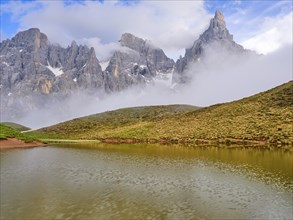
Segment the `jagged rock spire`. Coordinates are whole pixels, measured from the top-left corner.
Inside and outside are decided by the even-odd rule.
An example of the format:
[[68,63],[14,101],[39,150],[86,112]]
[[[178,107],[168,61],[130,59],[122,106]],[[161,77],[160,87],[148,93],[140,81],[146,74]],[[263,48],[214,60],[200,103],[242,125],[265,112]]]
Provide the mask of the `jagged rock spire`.
[[215,14],[214,19],[218,21],[221,21],[225,23],[224,18],[224,16],[222,12],[218,10],[215,12]]
[[[187,81],[181,76],[186,69],[189,64],[192,63],[198,62],[205,52],[207,47],[211,45],[217,46],[224,50],[228,50],[232,53],[238,54],[246,51],[239,45],[233,41],[233,35],[230,34],[226,26],[224,15],[221,11],[217,10],[215,13],[214,17],[210,20],[210,24],[208,28],[204,33],[200,35],[199,39],[196,40],[191,48],[186,49],[186,52],[184,57],[178,60],[177,60],[175,69],[174,80],[172,81],[179,82],[183,82]],[[175,79],[178,78],[179,80]]]
[[211,19],[209,28],[202,34],[201,39],[205,41],[208,41],[218,39],[224,39],[228,40],[233,41],[233,35],[231,35],[226,27],[224,16],[218,9],[215,13],[215,14],[214,18]]

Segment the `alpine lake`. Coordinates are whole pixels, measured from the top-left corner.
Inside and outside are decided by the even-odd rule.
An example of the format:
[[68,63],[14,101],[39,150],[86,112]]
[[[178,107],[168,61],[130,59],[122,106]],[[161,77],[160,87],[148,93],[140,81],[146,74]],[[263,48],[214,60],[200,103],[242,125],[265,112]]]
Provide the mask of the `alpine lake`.
[[1,177],[0,196],[1,206],[0,219],[102,219],[204,219],[293,219],[293,150],[244,147],[229,147],[134,144],[92,144],[51,144],[46,147],[4,150],[0,151]]

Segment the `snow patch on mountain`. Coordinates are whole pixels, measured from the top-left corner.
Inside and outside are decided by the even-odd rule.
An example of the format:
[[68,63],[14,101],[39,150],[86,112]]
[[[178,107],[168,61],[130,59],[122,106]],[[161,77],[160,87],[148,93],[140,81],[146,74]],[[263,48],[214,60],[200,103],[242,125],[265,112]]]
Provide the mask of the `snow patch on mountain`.
[[45,66],[57,77],[65,73],[63,71],[62,68],[63,67],[57,68],[53,68],[48,62],[48,66]]
[[102,71],[106,71],[105,70],[108,66],[109,65],[109,61],[103,61],[105,62],[100,62],[100,65],[102,69]]

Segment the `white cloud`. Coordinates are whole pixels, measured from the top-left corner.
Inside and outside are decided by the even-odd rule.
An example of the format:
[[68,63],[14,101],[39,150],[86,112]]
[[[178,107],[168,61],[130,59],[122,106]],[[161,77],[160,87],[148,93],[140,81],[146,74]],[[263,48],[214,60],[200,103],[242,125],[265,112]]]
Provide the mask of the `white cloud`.
[[92,47],[95,49],[96,55],[99,59],[99,61],[104,61],[109,60],[114,51],[120,49],[120,47],[119,43],[112,43],[114,42],[106,43],[101,43],[101,39],[97,38],[84,38],[78,41],[79,44],[84,45],[89,45],[87,46]]
[[266,54],[270,52],[274,51],[280,48],[286,44],[292,44],[292,38],[293,40],[292,31],[292,23],[293,13],[286,14],[288,15],[272,18],[267,18],[263,24],[261,29],[258,34],[251,38],[244,41],[242,45],[246,48],[257,51],[259,53]]
[[70,99],[63,100],[59,103],[48,104],[46,108],[33,111],[25,117],[15,121],[34,128],[51,125],[59,122],[83,116],[120,108],[138,106],[173,104],[189,104],[199,106],[206,106],[218,103],[231,101],[243,98],[272,88],[293,79],[292,78],[292,45],[280,49],[268,55],[253,57],[253,59],[231,56],[222,51],[217,55],[218,51],[213,48],[210,52],[215,56],[210,56],[201,67],[196,66],[189,71],[193,77],[190,83],[174,91],[167,86],[162,84],[143,87],[132,87],[126,90],[99,98],[75,92]]
[[183,97],[193,98],[192,103],[197,105],[204,106],[241,99],[269,89],[291,80],[292,80],[292,49],[293,51],[292,45],[287,45],[267,55],[253,55],[249,58],[240,56],[238,57],[232,55],[222,50],[220,51],[214,48],[207,52],[207,58],[201,65],[197,65],[191,68],[189,72],[194,78],[188,87],[183,88],[181,95]]
[[[52,42],[57,42],[65,46],[69,45],[73,39],[77,41],[86,39],[93,44],[93,38],[97,38],[96,43],[98,49],[112,48],[114,43],[118,41],[122,33],[129,32],[146,39],[151,39],[155,45],[158,45],[172,55],[178,53],[178,48],[185,48],[190,46],[200,33],[208,24],[211,16],[204,8],[203,0],[199,1],[142,1],[127,7],[117,1],[106,1],[102,3],[95,1],[86,1],[82,4],[72,4],[65,6],[62,1],[39,1],[34,4],[43,4],[37,10],[22,14],[22,16],[16,16],[19,22],[22,30],[32,27],[36,27],[40,28],[42,32],[46,33]],[[10,9],[15,15],[19,15],[20,11],[19,7],[14,9],[15,2],[5,7]],[[25,4],[18,2],[18,6]]]
[[41,2],[33,1],[28,1],[24,2],[19,0],[14,0],[16,1],[10,1],[9,3],[5,4],[1,3],[1,8],[0,12],[2,16],[3,13],[11,13],[12,15],[12,19],[16,20],[20,19],[25,15],[31,12],[36,10],[42,6]]
[[[42,32],[46,33],[51,41],[66,46],[70,44],[72,40],[86,43],[90,46],[94,46],[97,51],[98,58],[102,60],[106,59],[114,48],[122,33],[129,32],[143,38],[152,40],[154,44],[161,48],[172,58],[176,60],[180,54],[183,55],[184,49],[190,47],[200,34],[209,25],[209,20],[212,16],[205,8],[203,0],[197,1],[140,1],[127,6],[118,1],[105,1],[101,3],[97,1],[86,1],[80,4],[73,1],[71,4],[67,5],[60,1],[40,1],[28,2],[12,1],[6,4],[1,5],[2,13],[12,13],[14,20],[20,23],[21,30],[27,29],[33,27],[39,27]],[[289,15],[287,10],[281,8],[288,7],[288,1],[271,2],[270,4],[260,4],[238,1],[234,1],[228,9],[222,8],[225,12],[227,9],[226,22],[233,35],[235,35],[235,40],[243,43],[246,48],[252,49],[262,53],[267,53],[276,49],[289,42],[292,42],[292,11]],[[276,9],[283,9],[277,15],[273,16],[269,14]],[[266,5],[264,9],[259,8],[262,5]]]

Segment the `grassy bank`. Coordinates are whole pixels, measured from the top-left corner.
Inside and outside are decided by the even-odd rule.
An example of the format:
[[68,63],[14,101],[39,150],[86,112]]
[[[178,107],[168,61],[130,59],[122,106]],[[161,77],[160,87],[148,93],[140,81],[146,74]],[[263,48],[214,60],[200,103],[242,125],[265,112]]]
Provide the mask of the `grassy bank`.
[[3,125],[5,125],[14,129],[18,131],[27,131],[31,129],[32,128],[29,128],[20,124],[15,123],[11,122],[1,122],[0,124]]
[[179,105],[130,108],[107,112],[76,119],[49,127],[41,129],[30,134],[37,138],[45,139],[75,139],[100,140],[106,142],[128,143],[139,142],[184,143],[227,143],[232,144],[236,143],[287,145],[292,145],[293,139],[292,134],[293,114],[293,81],[287,83],[265,92],[240,100],[228,103],[220,104],[201,109],[191,106],[183,106]]
[[27,143],[34,142],[32,141],[37,141],[37,138],[31,136],[26,134],[22,133],[14,128],[13,128],[2,123],[0,123],[0,140],[3,139],[11,138],[15,138],[23,141]]

